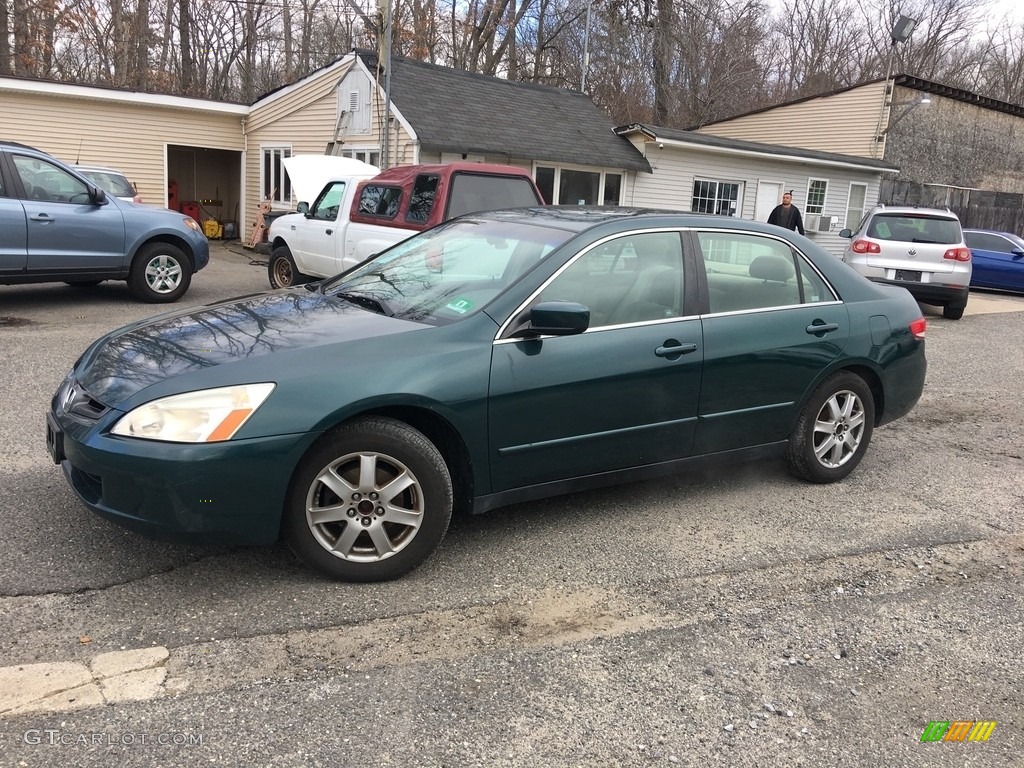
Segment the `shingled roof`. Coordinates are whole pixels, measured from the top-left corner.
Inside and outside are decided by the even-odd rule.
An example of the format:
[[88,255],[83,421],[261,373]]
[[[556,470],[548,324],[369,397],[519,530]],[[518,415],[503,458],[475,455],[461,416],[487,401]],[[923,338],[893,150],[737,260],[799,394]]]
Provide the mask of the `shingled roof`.
[[[614,123],[583,93],[541,85],[517,82],[440,66],[401,57],[392,57],[391,101],[412,127],[422,148],[431,151],[501,155],[508,157],[651,172],[650,165],[631,143],[613,132]],[[358,49],[356,53],[372,74],[377,68],[378,58],[373,51]]]

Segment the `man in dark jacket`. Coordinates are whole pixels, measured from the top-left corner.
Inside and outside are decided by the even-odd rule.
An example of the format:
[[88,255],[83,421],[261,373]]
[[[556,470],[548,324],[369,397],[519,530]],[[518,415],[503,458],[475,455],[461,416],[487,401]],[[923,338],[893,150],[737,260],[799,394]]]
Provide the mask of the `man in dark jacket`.
[[768,219],[768,223],[799,232],[803,236],[805,233],[801,213],[796,206],[792,205],[792,192],[784,192],[782,199],[782,203],[774,208],[770,214]]

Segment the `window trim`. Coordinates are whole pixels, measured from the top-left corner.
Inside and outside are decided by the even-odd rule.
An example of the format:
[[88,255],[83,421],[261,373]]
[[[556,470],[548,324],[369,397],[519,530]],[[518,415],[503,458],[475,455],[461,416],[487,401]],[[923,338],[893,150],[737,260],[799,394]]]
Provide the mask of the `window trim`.
[[[350,144],[346,143],[341,148],[341,156],[352,159],[361,160],[361,158],[355,157],[355,153],[365,153],[367,159],[361,161],[379,168],[379,161],[381,154],[381,148],[379,144]],[[371,153],[376,153],[378,158],[378,163],[371,163],[369,157]]]
[[[868,208],[867,202],[868,190],[869,185],[865,182],[857,182],[851,181],[849,184],[847,202],[845,210],[844,228],[855,230],[856,226],[862,221]],[[850,216],[853,186],[864,187],[864,195],[860,213],[853,224],[850,223]]]
[[736,198],[737,208],[735,214],[727,214],[732,218],[742,218],[743,204],[746,192],[746,182],[742,180],[733,180],[721,178],[716,179],[706,176],[700,176],[694,175],[691,187],[691,195],[689,212],[694,213],[701,213],[701,215],[718,215],[718,214],[698,212],[693,209],[694,199],[694,188],[696,184],[702,182],[715,184],[715,200],[716,207],[721,200],[718,195],[721,184],[732,185],[736,185],[738,189]]
[[605,205],[604,201],[606,178],[608,174],[620,176],[618,201],[612,205],[622,207],[626,184],[626,170],[605,166],[590,166],[566,163],[534,161],[531,170],[531,176],[535,183],[537,182],[537,172],[539,168],[549,168],[554,170],[553,187],[553,198],[550,204],[555,205],[569,205],[574,203],[560,202],[560,186],[562,170],[575,171],[599,174],[598,199],[593,205]]
[[[819,216],[824,215],[824,211],[827,206],[827,200],[829,184],[829,179],[817,177],[809,177],[806,189],[805,198],[805,207],[804,214],[809,216],[814,215]],[[812,210],[810,199],[812,186],[817,182],[822,182],[825,186],[822,201],[819,210]]]
[[[282,154],[278,162],[282,175],[282,182],[288,175],[283,163],[283,160],[294,156],[294,149],[292,144],[276,143],[260,144],[260,200],[268,199],[267,189],[269,184],[266,178],[267,155],[271,154],[271,167],[273,167],[273,154],[279,152],[287,152],[288,154]],[[271,209],[291,209],[294,192],[288,176],[288,195],[286,200],[283,195],[283,184],[277,184],[278,196],[271,198]],[[273,184],[271,180],[271,190],[273,190]]]

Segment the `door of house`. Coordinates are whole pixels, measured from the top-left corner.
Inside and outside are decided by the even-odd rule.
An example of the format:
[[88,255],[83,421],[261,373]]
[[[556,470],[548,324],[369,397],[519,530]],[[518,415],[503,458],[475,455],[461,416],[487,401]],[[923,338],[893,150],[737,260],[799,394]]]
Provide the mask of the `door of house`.
[[783,186],[782,182],[776,182],[759,180],[758,183],[755,207],[755,220],[766,223],[771,212],[781,201]]

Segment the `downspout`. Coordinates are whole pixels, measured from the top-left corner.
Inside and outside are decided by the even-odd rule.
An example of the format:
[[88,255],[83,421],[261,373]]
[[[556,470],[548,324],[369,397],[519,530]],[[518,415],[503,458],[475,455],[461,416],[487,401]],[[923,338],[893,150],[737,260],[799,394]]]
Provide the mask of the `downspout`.
[[245,243],[245,236],[243,233],[246,228],[242,223],[247,221],[246,216],[246,202],[247,188],[246,183],[247,177],[246,168],[248,160],[248,144],[247,123],[246,116],[243,115],[240,119],[243,141],[242,159],[240,173],[240,189],[239,212],[238,218],[235,223],[236,229],[236,233],[241,240]]

